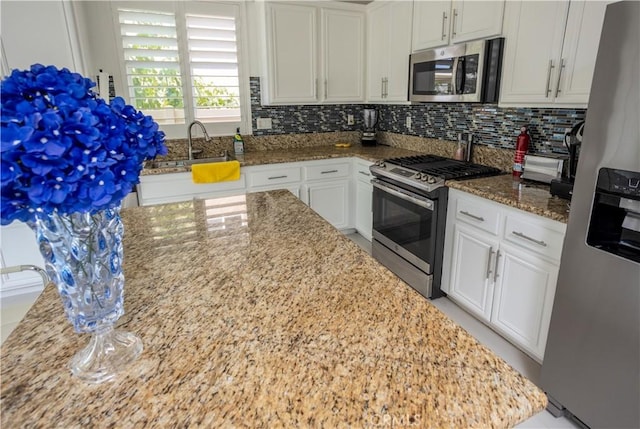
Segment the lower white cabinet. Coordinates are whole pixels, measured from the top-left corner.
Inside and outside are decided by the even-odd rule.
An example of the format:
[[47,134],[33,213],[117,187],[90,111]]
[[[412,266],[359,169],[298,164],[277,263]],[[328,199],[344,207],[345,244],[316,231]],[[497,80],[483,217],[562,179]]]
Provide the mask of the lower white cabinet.
[[442,287],[451,299],[538,361],[543,359],[558,274],[559,262],[566,225],[561,223],[462,192],[451,189],[449,196]]
[[485,323],[490,321],[494,286],[493,272],[494,255],[498,247],[497,239],[474,229],[457,223],[453,229],[453,247],[451,263],[451,279],[448,294]]
[[347,181],[332,181],[328,182],[319,182],[306,185],[309,206],[326,220],[338,229],[345,229],[349,227],[349,214],[348,205],[349,185]]
[[310,161],[304,163],[304,201],[315,211],[338,229],[352,228],[350,220],[350,210],[351,160],[338,159],[334,160]]
[[372,163],[367,161],[356,159],[354,163],[355,200],[354,215],[354,226],[358,233],[368,240],[372,241],[372,227],[373,223],[372,208],[373,187],[371,183],[371,174],[369,168]]
[[197,184],[193,183],[191,172],[179,172],[154,175],[146,175],[140,177],[140,182],[138,186],[138,198],[141,206],[184,201],[196,198],[209,198],[232,195],[245,192],[246,188],[245,180],[245,176],[242,172],[239,180],[235,181],[201,184]]

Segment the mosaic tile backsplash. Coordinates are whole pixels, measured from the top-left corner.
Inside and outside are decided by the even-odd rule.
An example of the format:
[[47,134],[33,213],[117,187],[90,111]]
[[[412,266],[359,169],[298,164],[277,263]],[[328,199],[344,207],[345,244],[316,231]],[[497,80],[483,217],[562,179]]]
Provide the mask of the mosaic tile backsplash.
[[[364,105],[352,104],[330,105],[310,105],[262,106],[260,102],[260,79],[253,76],[250,80],[251,94],[251,103],[254,136],[299,133],[312,133],[342,131],[356,131],[362,129],[362,109],[367,108],[376,108],[379,114],[378,129],[394,133],[447,140],[457,140],[457,134],[471,132],[476,136],[474,143],[512,150],[522,125],[528,125],[533,145],[529,152],[542,153],[548,152],[561,153],[567,152],[563,142],[564,136],[576,123],[585,119],[586,109],[512,108],[501,108],[496,105],[486,104],[454,103],[427,103],[415,105]],[[260,118],[272,117],[272,130],[257,130],[256,122]],[[347,114],[354,114],[355,125],[347,125]],[[408,129],[405,125],[407,116],[411,116],[412,128]]]

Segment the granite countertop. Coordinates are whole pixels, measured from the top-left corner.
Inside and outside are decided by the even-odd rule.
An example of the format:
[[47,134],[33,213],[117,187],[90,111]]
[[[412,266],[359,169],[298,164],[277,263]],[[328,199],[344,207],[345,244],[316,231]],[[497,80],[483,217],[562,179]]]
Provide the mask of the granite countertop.
[[569,201],[550,194],[548,185],[515,178],[510,174],[469,180],[447,181],[446,183],[449,188],[460,190],[510,206],[564,223],[568,223],[569,209]]
[[65,364],[89,338],[75,334],[65,318],[55,288],[50,284],[1,348],[2,372],[1,401],[2,427],[392,427],[511,427],[545,408],[545,394],[330,225],[286,190],[231,197],[126,209],[122,213],[125,226],[125,314],[118,324],[140,336],[144,345],[142,357],[112,382],[92,387],[72,378]]
[[[420,153],[415,151],[394,147],[379,145],[366,147],[359,144],[354,144],[348,148],[338,148],[332,145],[304,147],[300,148],[292,148],[280,150],[270,150],[247,152],[237,158],[242,166],[249,166],[315,160],[349,157],[358,157],[373,162],[383,159],[396,157],[416,155]],[[142,175],[149,175],[162,174],[174,172],[185,172],[190,171],[190,167],[179,167],[175,168],[161,168],[143,169]]]

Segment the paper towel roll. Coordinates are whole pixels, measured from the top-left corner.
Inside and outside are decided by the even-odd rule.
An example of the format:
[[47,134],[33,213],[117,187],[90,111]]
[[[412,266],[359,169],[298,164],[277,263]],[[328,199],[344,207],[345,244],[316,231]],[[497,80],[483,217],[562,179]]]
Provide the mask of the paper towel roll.
[[100,72],[97,77],[98,82],[97,83],[97,88],[98,96],[102,98],[109,103],[109,73]]

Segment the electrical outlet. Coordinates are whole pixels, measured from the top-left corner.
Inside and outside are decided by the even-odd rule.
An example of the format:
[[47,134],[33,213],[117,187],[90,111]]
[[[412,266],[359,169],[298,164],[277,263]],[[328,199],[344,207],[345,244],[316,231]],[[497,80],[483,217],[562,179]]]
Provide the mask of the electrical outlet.
[[348,114],[347,117],[347,125],[354,125],[355,121],[354,120],[354,115],[352,114]]
[[257,129],[272,129],[272,119],[270,118],[257,118]]
[[407,116],[406,119],[405,124],[407,129],[411,129],[412,125],[412,120],[411,116]]

